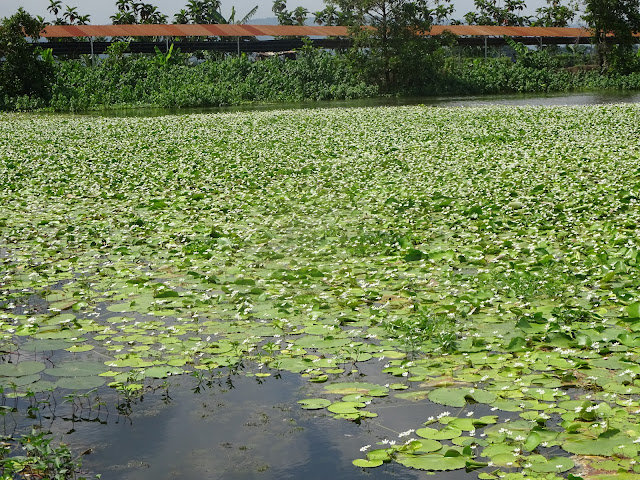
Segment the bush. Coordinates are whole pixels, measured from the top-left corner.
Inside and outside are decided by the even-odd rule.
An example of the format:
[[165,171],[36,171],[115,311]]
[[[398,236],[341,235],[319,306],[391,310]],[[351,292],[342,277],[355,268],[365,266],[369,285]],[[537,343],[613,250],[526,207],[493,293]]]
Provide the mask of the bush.
[[247,56],[231,57],[194,64],[188,62],[186,56],[178,54],[182,61],[176,61],[174,52],[171,62],[159,62],[156,56],[133,55],[108,58],[94,67],[89,66],[80,61],[61,61],[56,67],[56,76],[51,103],[53,109],[63,111],[78,109],[99,109],[130,106],[153,106],[171,108],[196,107],[211,107],[256,102],[273,102],[315,100],[327,100],[370,97],[377,95],[377,88],[366,84],[357,78],[350,69],[347,58],[317,49],[306,48],[299,52],[297,60],[274,58],[254,62]]
[[[26,11],[20,8],[17,13],[10,17],[2,19],[0,23],[0,90],[5,94],[0,102],[0,107],[4,109],[31,109],[43,105],[43,100],[49,100],[51,92],[51,85],[53,81],[53,67],[50,55],[42,55],[42,50],[31,45],[25,38],[25,34],[35,41],[39,39],[39,34],[43,27],[42,23],[29,15]],[[42,57],[49,58],[51,61],[44,61]]]

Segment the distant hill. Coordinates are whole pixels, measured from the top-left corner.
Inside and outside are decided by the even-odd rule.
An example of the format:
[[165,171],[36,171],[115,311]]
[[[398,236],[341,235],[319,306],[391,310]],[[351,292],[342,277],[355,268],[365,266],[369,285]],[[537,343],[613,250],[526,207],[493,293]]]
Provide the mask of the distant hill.
[[248,24],[257,25],[278,25],[278,21],[276,17],[268,17],[270,18],[265,18],[251,19],[248,23]]

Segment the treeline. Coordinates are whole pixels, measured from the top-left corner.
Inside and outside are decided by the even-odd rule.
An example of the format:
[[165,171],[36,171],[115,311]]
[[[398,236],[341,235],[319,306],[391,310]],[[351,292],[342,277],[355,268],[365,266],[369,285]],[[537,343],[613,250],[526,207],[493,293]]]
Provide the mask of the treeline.
[[[590,89],[640,89],[640,58],[635,54],[633,33],[640,29],[639,0],[584,0],[583,16],[594,32],[594,49],[549,47],[533,50],[510,41],[509,51],[495,52],[487,59],[482,49],[460,47],[453,36],[426,37],[419,34],[437,23],[450,22],[452,8],[449,0],[366,0],[337,0],[316,14],[316,23],[348,25],[353,48],[332,53],[304,46],[293,59],[276,56],[261,61],[250,57],[203,52],[193,55],[181,54],[177,48],[151,55],[127,54],[128,42],[116,42],[102,58],[54,58],[50,50],[35,48],[25,37],[37,38],[45,19],[33,17],[22,9],[0,22],[0,109],[74,111],[143,106],[166,107],[205,107],[257,102],[350,99],[382,95],[428,95],[571,91]],[[476,0],[477,11],[466,21],[499,24],[522,22],[523,0]],[[138,22],[159,23],[168,19],[149,4],[118,0],[118,13],[112,17],[113,22],[134,23]],[[197,23],[235,22],[235,12],[227,19],[221,16],[219,3],[191,0],[176,20]],[[568,22],[575,17],[575,8],[555,0],[548,0],[548,6],[538,10],[539,18],[552,23]],[[63,11],[59,0],[51,0],[50,10],[56,17],[56,23],[87,21],[85,17],[68,7]],[[274,11],[283,24],[303,22],[304,11],[288,11],[284,0],[275,0]]]

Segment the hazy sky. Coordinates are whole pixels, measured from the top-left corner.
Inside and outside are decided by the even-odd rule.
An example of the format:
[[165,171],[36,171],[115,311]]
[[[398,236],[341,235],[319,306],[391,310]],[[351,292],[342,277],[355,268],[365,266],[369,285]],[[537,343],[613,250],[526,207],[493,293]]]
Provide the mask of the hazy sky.
[[[91,14],[91,24],[110,24],[109,16],[116,12],[115,0],[62,0],[63,5],[77,7],[78,14]],[[231,6],[235,6],[237,13],[236,18],[244,16],[256,5],[260,8],[254,18],[264,18],[273,16],[271,10],[272,0],[222,0],[222,12],[225,16],[229,14]],[[13,14],[19,7],[23,7],[33,15],[43,15],[48,21],[53,19],[46,9],[49,4],[49,0],[0,0],[0,18]],[[186,5],[187,0],[143,0],[157,6],[163,14],[169,15],[169,19],[173,20],[173,15]],[[297,6],[305,6],[311,13],[324,8],[324,0],[288,0],[287,4],[290,11]],[[469,11],[473,10],[473,0],[453,0],[456,10],[452,18],[462,19],[463,15]],[[546,4],[545,0],[528,0],[529,13],[533,13],[535,9]],[[311,22],[314,17],[310,15]]]

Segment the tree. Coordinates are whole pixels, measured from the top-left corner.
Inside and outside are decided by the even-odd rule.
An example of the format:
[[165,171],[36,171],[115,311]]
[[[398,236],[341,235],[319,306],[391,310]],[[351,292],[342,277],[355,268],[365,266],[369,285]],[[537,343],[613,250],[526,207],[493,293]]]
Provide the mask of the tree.
[[[221,8],[219,2],[203,2],[196,0],[191,0],[188,5],[188,9],[181,9],[174,17],[174,23],[178,24],[201,23],[236,24],[244,24],[250,20],[258,11],[258,6],[253,7],[242,19],[236,21],[236,11],[232,5],[231,14],[227,20],[218,9],[214,14],[210,9],[213,5],[218,4],[217,9]],[[211,4],[207,7],[205,3]]]
[[90,15],[88,14],[84,15],[79,15],[76,19],[77,25],[88,25],[90,21]]
[[67,21],[69,25],[73,25],[75,22],[79,14],[77,12],[77,7],[71,7],[67,5],[66,10],[63,15],[63,19]]
[[[79,14],[76,7],[72,7],[68,5],[64,5],[66,9],[63,13],[62,10],[63,6],[61,0],[50,0],[50,3],[46,10],[56,17],[53,22],[56,25],[85,25],[89,23],[90,19],[90,15],[83,15]],[[63,16],[58,16],[61,11]]]
[[245,24],[256,14],[258,10],[258,6],[256,6],[249,11],[244,17],[239,20],[235,19],[236,12],[235,7],[232,6],[231,14],[229,18],[226,23],[231,24],[236,24],[241,25]]
[[309,12],[306,8],[302,7],[298,6],[300,7],[296,7],[292,13],[292,17],[295,23],[295,25],[304,26]]
[[50,0],[50,3],[46,10],[56,17],[61,9],[62,9],[62,4],[61,0]]
[[189,0],[189,1],[186,7],[190,21],[197,24],[216,24],[223,23],[226,21],[220,12],[221,4],[219,0]]
[[502,0],[474,0],[476,11],[465,14],[464,18],[469,25],[493,25],[516,26],[526,26],[530,24],[530,18],[520,14],[526,7],[525,0],[504,0],[504,6]]
[[537,16],[533,24],[534,26],[551,27],[567,27],[571,21],[575,18],[578,6],[576,1],[570,1],[568,5],[563,5],[560,0],[547,0],[547,6],[536,9]]
[[340,25],[340,19],[339,12],[334,5],[327,5],[324,10],[314,12],[314,23],[321,25]]
[[114,25],[119,24],[163,24],[167,23],[167,16],[161,13],[157,7],[151,4],[140,2],[133,0],[117,0],[116,5],[118,11],[110,17]]
[[[34,47],[26,40],[25,35],[35,41],[39,40],[44,24],[41,20],[33,17],[21,7],[13,16],[2,19],[0,23],[0,90],[7,98],[14,98],[25,95],[46,99],[50,97],[50,87],[53,80],[53,66],[49,63],[43,61],[40,54],[42,50]],[[4,102],[4,99],[0,99],[0,104]]]
[[339,9],[344,19],[348,20],[352,37],[354,41],[355,67],[360,69],[369,81],[381,83],[386,90],[420,88],[435,64],[433,54],[439,46],[437,41],[424,35],[434,23],[442,21],[450,15],[453,10],[449,0],[334,0],[332,4]]
[[272,11],[276,16],[280,25],[294,25],[293,14],[287,10],[286,0],[274,0],[272,6]]
[[174,17],[174,23],[177,24],[188,24],[190,20],[189,14],[188,10],[184,9],[181,9]]
[[625,73],[631,68],[635,62],[633,55],[634,33],[640,32],[640,0],[584,0],[585,10],[583,17],[592,31],[600,65],[603,70],[613,69]]

